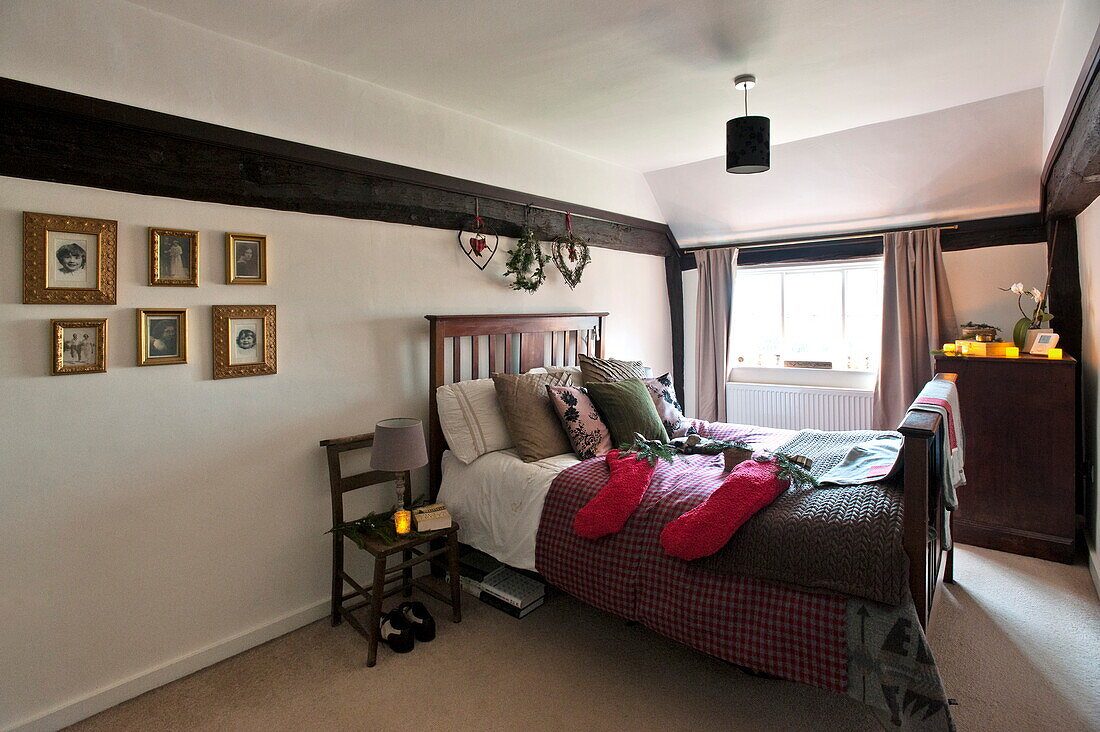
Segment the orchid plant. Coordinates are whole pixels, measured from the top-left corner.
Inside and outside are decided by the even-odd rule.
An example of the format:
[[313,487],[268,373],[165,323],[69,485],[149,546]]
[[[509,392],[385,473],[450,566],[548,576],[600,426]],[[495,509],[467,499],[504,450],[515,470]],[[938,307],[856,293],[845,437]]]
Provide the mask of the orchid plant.
[[[1042,328],[1045,322],[1054,318],[1048,311],[1044,293],[1036,288],[1025,289],[1022,282],[1012,284],[1010,288],[999,288],[1003,291],[1010,292],[1018,295],[1018,307],[1024,319],[1028,320],[1030,328]],[[1022,306],[1022,302],[1025,295],[1030,297],[1035,304],[1032,314],[1029,316]]]
[[[1044,328],[1046,323],[1054,318],[1049,312],[1045,293],[1036,288],[1026,289],[1021,281],[1013,284],[1008,288],[999,288],[1003,291],[1010,292],[1018,295],[1018,307],[1023,317],[1017,322],[1013,330],[1013,339],[1017,347],[1024,347],[1028,330]],[[1034,308],[1030,316],[1023,308],[1023,300],[1026,295],[1034,301]]]

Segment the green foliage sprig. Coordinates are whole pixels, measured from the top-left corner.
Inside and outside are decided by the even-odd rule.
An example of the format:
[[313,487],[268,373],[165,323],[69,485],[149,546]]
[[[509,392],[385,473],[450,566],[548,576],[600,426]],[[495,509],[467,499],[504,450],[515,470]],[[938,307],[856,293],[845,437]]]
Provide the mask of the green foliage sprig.
[[512,278],[511,289],[535,293],[546,280],[545,266],[548,260],[542,249],[537,236],[531,229],[525,229],[519,239],[515,248],[510,250],[504,276]]
[[674,446],[659,440],[650,440],[636,432],[632,443],[623,443],[620,447],[620,454],[636,454],[638,458],[646,460],[651,466],[655,466],[659,459],[672,463],[679,453]]
[[[685,445],[665,443],[658,440],[650,440],[636,432],[632,443],[623,443],[620,447],[620,454],[635,454],[640,459],[644,459],[653,467],[660,459],[671,463],[685,451]],[[819,483],[806,468],[797,462],[795,457],[776,452],[763,454],[754,458],[762,463],[772,459],[776,464],[776,479],[789,481],[792,486],[805,487],[820,487]],[[708,440],[702,449],[693,445],[696,454],[718,454],[727,449],[753,450],[752,446],[740,440]]]
[[[345,536],[351,540],[361,549],[365,549],[365,542],[367,538],[373,536],[378,538],[388,545],[394,544],[398,539],[394,522],[394,514],[398,509],[394,507],[384,512],[371,512],[358,519],[338,524],[325,533],[330,533]],[[426,500],[422,497],[417,499],[409,506],[409,510],[426,505]],[[413,538],[422,536],[422,532],[410,531],[401,538]]]
[[777,465],[776,476],[779,480],[788,480],[792,486],[801,487],[820,487],[819,483],[806,468],[796,462],[788,455],[781,453],[773,453],[768,456],[776,461]]

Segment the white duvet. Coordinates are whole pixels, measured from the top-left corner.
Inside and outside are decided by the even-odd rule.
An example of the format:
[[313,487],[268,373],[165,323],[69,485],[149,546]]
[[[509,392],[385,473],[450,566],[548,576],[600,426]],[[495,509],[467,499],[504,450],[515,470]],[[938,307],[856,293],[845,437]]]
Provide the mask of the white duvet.
[[442,464],[443,477],[438,499],[445,504],[460,527],[459,539],[511,566],[531,570],[535,570],[535,541],[544,501],[554,479],[565,468],[580,462],[574,453],[569,453],[529,463],[523,462],[512,448],[484,454],[466,465],[448,451],[444,453]]

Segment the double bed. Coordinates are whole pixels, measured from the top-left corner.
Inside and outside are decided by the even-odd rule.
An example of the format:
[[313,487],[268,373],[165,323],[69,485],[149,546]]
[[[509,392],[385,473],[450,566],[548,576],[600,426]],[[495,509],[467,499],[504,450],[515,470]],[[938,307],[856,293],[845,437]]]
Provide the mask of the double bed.
[[[941,416],[912,409],[899,429],[903,436],[901,476],[886,488],[895,498],[897,562],[885,571],[901,594],[888,604],[873,592],[847,593],[835,590],[849,558],[842,553],[823,565],[833,578],[804,576],[795,583],[783,574],[727,569],[708,561],[686,562],[661,552],[657,536],[664,525],[706,498],[720,480],[722,456],[690,456],[658,467],[642,505],[618,534],[597,540],[582,539],[572,531],[572,517],[606,482],[608,471],[602,458],[581,461],[573,453],[525,463],[510,449],[487,452],[466,465],[448,451],[437,411],[437,387],[497,373],[525,373],[540,367],[576,365],[579,353],[603,358],[605,313],[431,317],[431,415],[429,445],[432,496],[445,502],[462,526],[462,541],[512,566],[538,572],[553,585],[601,609],[638,622],[663,635],[750,670],[854,696],[877,712],[884,722],[905,728],[951,729],[950,711],[923,632],[938,584],[950,573],[950,552],[942,551],[938,538],[944,530],[941,493],[933,460]],[[749,442],[754,448],[773,451],[796,436],[795,432],[717,423],[694,422],[703,435]],[[795,560],[815,548],[757,538],[768,546],[768,552]]]

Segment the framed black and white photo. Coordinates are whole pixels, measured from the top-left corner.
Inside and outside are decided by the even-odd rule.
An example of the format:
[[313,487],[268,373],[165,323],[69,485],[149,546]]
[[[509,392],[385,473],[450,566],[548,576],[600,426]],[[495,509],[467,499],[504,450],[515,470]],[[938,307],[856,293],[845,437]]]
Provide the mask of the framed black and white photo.
[[85,373],[101,373],[107,370],[107,319],[65,320],[51,320],[53,342],[52,357],[52,374],[63,375]]
[[241,306],[213,306],[214,379],[271,374],[276,373],[276,309],[274,305]]
[[149,286],[199,286],[199,235],[198,231],[149,227],[149,259],[150,265]]
[[116,257],[117,221],[38,213],[24,212],[24,265],[23,280],[25,304],[114,304],[116,295]]
[[138,353],[138,366],[181,364],[187,363],[187,322],[185,309],[164,310],[160,309],[139,309],[137,313]]
[[261,235],[226,233],[226,284],[248,284],[267,285],[267,236]]

